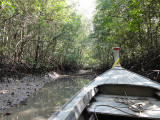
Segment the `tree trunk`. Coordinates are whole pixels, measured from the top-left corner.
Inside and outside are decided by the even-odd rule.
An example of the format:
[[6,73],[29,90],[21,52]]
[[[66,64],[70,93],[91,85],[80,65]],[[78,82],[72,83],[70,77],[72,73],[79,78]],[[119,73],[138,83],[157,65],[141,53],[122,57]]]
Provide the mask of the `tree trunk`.
[[40,46],[39,45],[41,37],[40,35],[41,31],[40,28],[41,30],[41,26],[39,24],[39,32],[37,41],[37,45],[35,53],[35,62],[33,68],[35,69],[36,68],[38,63],[39,49]]

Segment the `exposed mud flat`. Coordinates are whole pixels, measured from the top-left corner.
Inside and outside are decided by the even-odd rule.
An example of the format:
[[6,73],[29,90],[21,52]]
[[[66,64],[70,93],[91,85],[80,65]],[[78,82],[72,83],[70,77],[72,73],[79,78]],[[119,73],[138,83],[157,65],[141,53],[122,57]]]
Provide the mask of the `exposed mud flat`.
[[38,76],[29,75],[24,77],[20,80],[16,79],[16,80],[11,79],[13,78],[7,78],[9,79],[5,80],[7,82],[0,83],[0,114],[4,114],[8,115],[11,113],[7,112],[8,109],[13,107],[19,104],[24,104],[25,106],[25,100],[34,93],[38,91],[41,88],[47,83],[52,81],[59,77],[59,75],[58,74],[54,72],[51,72],[45,75],[36,75]]
[[37,92],[32,95],[27,99],[26,99],[24,103],[23,102],[15,107],[12,107],[12,109],[9,109],[8,112],[9,114],[4,115],[0,117],[1,120],[46,120],[63,105],[74,95],[82,88],[91,81],[91,80],[87,78],[91,78],[91,75],[87,76],[71,75],[66,74],[68,75],[59,75],[61,76],[57,79],[47,83]]

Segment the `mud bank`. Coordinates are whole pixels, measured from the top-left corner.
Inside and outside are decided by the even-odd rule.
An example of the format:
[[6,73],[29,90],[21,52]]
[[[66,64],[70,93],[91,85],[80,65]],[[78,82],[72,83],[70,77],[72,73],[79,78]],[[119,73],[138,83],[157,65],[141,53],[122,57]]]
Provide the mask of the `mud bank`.
[[19,80],[19,79],[14,80],[11,78],[6,79],[8,80],[4,80],[7,82],[0,83],[0,114],[11,114],[8,112],[7,111],[11,108],[19,104],[26,104],[25,101],[27,98],[36,92],[41,88],[47,83],[52,81],[58,78],[60,76],[56,73],[54,72],[50,72],[45,75],[35,75],[37,76],[30,75],[26,76]]

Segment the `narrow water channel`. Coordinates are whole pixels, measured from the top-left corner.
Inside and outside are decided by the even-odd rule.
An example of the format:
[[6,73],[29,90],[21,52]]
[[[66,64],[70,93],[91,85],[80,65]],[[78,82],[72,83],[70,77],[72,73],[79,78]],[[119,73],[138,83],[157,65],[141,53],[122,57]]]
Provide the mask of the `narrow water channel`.
[[50,83],[46,84],[44,88],[42,88],[39,92],[35,94],[31,97],[27,99],[26,103],[24,103],[16,107],[11,111],[11,115],[8,115],[1,117],[1,120],[46,120],[61,106],[66,102],[77,92],[83,87],[91,80],[82,78],[74,77],[68,77],[66,78],[60,78]]

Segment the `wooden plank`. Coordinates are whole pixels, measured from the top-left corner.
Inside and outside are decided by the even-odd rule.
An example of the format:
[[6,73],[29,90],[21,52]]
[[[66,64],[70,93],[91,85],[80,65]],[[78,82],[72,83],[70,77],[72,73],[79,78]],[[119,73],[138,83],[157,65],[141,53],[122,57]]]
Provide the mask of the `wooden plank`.
[[119,77],[119,84],[132,84],[139,85],[143,84],[144,81],[136,79],[139,78],[140,79],[138,75],[137,77],[137,75],[132,73],[132,74],[126,70],[121,70],[117,72],[119,73],[115,75],[115,76]]
[[[123,78],[121,77],[121,81],[122,79],[125,83],[125,81],[129,84],[133,84],[134,83],[139,81],[136,79],[130,79],[130,76],[131,76],[134,74],[130,75],[129,73],[128,74],[126,70],[121,71],[123,70],[119,71],[120,75],[121,76],[123,76]],[[122,84],[123,84],[123,83],[122,82]]]
[[125,71],[128,75],[128,78],[131,78],[134,82],[131,84],[135,85],[133,84],[140,85],[153,87],[159,89],[160,89],[160,84],[145,77],[132,72],[127,70],[124,70],[124,73]]
[[141,104],[143,105],[144,111],[141,113],[134,112],[127,107],[127,105],[120,103],[115,102],[115,98],[118,97],[124,97],[126,96],[122,96],[106,95],[99,95],[95,97],[96,101],[97,102],[93,102],[88,109],[88,111],[92,113],[96,112],[98,114],[107,114],[116,115],[127,116],[131,116],[133,115],[141,117],[156,118],[160,118],[160,101],[157,100],[153,98],[145,97],[138,97],[128,96],[128,98],[132,100],[134,103]]
[[[103,79],[104,81],[106,80],[106,82],[103,83],[110,84],[117,84],[117,77],[118,79],[118,84],[124,84],[122,83],[128,84],[128,83],[132,85],[148,86],[156,88],[160,90],[160,84],[157,83],[149,79],[137,74],[130,71],[126,70],[119,67],[119,69],[121,69],[123,70],[118,70],[112,69],[108,72],[110,72],[110,74],[106,73],[99,77],[99,79]],[[107,81],[106,79],[104,78],[107,78]],[[111,74],[113,75],[110,75]]]
[[155,119],[159,118],[158,119],[160,118],[160,113],[159,115],[160,111],[160,110],[156,111],[149,110],[145,110],[145,111],[141,113],[137,113],[130,110],[127,109],[129,108],[119,108],[117,109],[106,106],[98,106],[95,110],[91,111],[90,109],[90,111],[94,113],[96,112],[96,114],[102,114],[111,115],[126,116],[143,117],[141,118],[157,118]]
[[[116,97],[124,97],[126,96],[118,95],[110,95],[100,94],[98,95],[94,98],[98,101],[100,101],[104,102],[109,99],[112,99]],[[131,96],[127,96],[129,99],[134,100],[145,100],[156,101],[160,101],[152,97],[143,97],[137,96],[139,97]]]
[[[109,79],[112,79],[114,77],[115,80],[115,78],[119,78],[118,80],[118,84],[128,84],[128,83],[132,85],[148,86],[153,87],[160,90],[160,84],[157,83],[149,79],[137,74],[130,71],[124,69],[122,70],[117,70],[113,69],[111,70],[115,72],[115,75],[114,72],[112,76],[114,76]],[[107,82],[105,83],[112,84],[117,84],[117,79],[116,81],[112,80],[109,81],[111,82]],[[124,80],[125,78],[125,82]],[[117,71],[119,72],[116,72]]]
[[[158,99],[147,97],[139,97],[131,96],[127,96],[127,98],[128,98],[135,103],[142,104],[144,109],[156,110],[160,110],[160,101],[156,100]],[[121,97],[126,98],[126,96],[112,95],[101,95],[103,94],[96,96],[95,98],[97,102],[95,102],[96,104],[101,103],[101,104],[103,103],[107,104],[106,103],[109,105],[113,105],[115,108],[115,106],[126,107],[126,105],[119,103],[115,102],[115,99],[116,97],[123,98]]]
[[155,93],[156,91],[153,89],[149,87],[136,86],[125,84],[118,84],[120,85],[112,84],[104,84],[106,85],[102,85],[98,87],[99,90],[101,94],[117,95],[125,95],[125,94],[129,96],[137,96],[148,97],[152,97]]
[[95,89],[87,88],[85,87],[79,94],[64,107],[62,111],[59,112],[55,117],[54,113],[48,120],[73,120],[78,119],[84,109],[88,103],[96,93],[98,91]]
[[118,71],[112,71],[112,73],[109,77],[108,80],[107,80],[104,82],[105,84],[108,83],[106,84],[113,83],[111,84],[115,83],[113,84],[118,84],[118,77],[114,75],[118,74]]
[[[109,99],[111,100],[108,100],[104,102],[99,101],[97,102],[92,103],[90,107],[89,106],[89,111],[92,112],[94,112],[95,107],[98,106],[104,105],[105,107],[105,105],[114,107],[119,108],[129,108],[124,104],[115,102],[114,99]],[[146,101],[138,100],[131,100],[135,103],[144,105],[143,106],[144,110],[159,111],[160,111],[160,102],[153,101],[149,101],[145,100]]]

